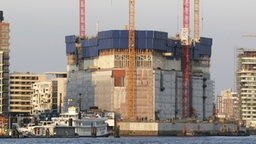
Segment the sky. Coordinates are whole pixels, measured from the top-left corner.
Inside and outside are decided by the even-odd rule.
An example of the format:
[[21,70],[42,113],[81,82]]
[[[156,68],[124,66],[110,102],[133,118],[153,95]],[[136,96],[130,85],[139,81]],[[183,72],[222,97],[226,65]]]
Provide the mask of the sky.
[[[11,64],[10,68],[11,72],[32,72],[39,73],[53,71],[66,71],[65,38],[66,35],[77,35],[79,32],[79,0],[0,0],[0,10],[4,11],[5,21],[9,22],[11,31],[10,48]],[[202,37],[209,37],[213,38],[213,43],[211,63],[211,77],[215,82],[215,95],[218,95],[222,89],[232,88],[235,92],[235,49],[240,48],[256,48],[256,38],[246,38],[241,36],[245,34],[252,34],[256,35],[256,28],[255,30],[256,21],[255,17],[256,11],[255,6],[256,0],[201,0],[201,17],[203,17],[203,21],[200,28]],[[168,32],[170,36],[174,35],[180,31],[181,25],[181,6],[182,0],[136,0],[136,29],[143,30],[156,30]],[[86,0],[86,34],[93,37],[96,33],[96,23],[99,22],[99,31],[117,29],[124,29],[128,22],[128,0]],[[191,0],[191,5],[193,5],[193,0]],[[191,18],[191,26],[193,21]]]

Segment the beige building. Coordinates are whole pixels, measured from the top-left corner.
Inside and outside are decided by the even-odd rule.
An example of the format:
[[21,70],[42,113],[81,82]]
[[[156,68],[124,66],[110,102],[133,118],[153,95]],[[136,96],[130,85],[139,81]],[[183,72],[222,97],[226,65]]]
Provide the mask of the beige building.
[[255,76],[256,72],[256,50],[254,49],[242,49],[242,48],[237,50],[237,90],[239,99],[240,111],[240,119],[244,121],[246,121],[246,126],[249,127],[256,127],[256,80]]
[[217,97],[216,102],[217,117],[222,118],[231,119],[235,119],[239,118],[237,116],[238,108],[237,110],[238,104],[238,99],[236,93],[232,92],[232,90],[231,89],[227,89],[220,92],[222,93]]
[[50,80],[52,84],[52,112],[55,113],[59,113],[63,112],[64,106],[64,101],[66,94],[67,73],[65,72],[48,72],[47,75],[49,75],[53,76]]
[[3,11],[0,11],[0,114],[7,113],[9,110],[9,31],[10,33],[9,27],[9,23],[2,21],[4,20],[3,15]]
[[41,74],[25,73],[21,73],[15,72],[10,74],[10,112],[15,115],[18,114],[20,114],[29,115],[31,111],[31,96],[33,93],[32,85],[36,82],[43,81],[47,80],[46,79],[46,75]]

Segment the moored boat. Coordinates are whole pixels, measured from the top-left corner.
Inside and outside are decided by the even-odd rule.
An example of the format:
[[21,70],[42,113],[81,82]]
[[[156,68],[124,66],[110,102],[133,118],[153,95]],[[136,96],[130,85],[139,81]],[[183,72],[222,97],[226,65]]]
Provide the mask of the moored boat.
[[75,128],[75,133],[81,137],[101,137],[108,136],[109,134],[107,127],[106,118],[101,117],[98,115],[91,115],[89,116],[85,113],[79,113],[77,108],[73,107],[70,107],[68,112],[60,114],[60,115],[61,116],[52,118],[54,125],[63,126],[70,126]]
[[102,117],[98,115],[88,115],[85,113],[79,113],[77,108],[73,107],[70,107],[67,113],[61,113],[59,117],[52,117],[50,121],[40,121],[38,124],[30,123],[27,127],[19,128],[19,130],[24,136],[31,137],[104,137],[109,136],[109,133],[107,128],[108,124],[106,122],[106,118]]

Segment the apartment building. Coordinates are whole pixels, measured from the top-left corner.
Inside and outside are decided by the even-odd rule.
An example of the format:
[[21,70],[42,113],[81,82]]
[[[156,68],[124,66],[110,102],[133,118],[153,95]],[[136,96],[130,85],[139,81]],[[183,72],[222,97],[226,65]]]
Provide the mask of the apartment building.
[[38,115],[42,113],[49,113],[51,111],[52,101],[52,83],[49,81],[45,81],[41,82],[37,82],[33,84],[32,88],[34,92],[33,93],[31,99],[31,107],[32,105],[31,114],[34,115]]
[[256,49],[247,49],[239,48],[241,49],[237,49],[237,72],[236,70],[237,81],[236,86],[237,84],[237,91],[239,99],[240,115],[240,120],[242,120],[246,122],[246,126],[249,127],[256,127],[256,76]]
[[50,79],[50,80],[52,84],[52,112],[55,114],[60,113],[64,111],[64,102],[66,95],[66,89],[67,77],[67,73],[65,72],[48,72],[45,74],[52,76]]
[[8,22],[4,22],[3,11],[0,11],[0,114],[3,114],[8,113],[9,109],[9,44],[9,35],[10,31],[9,24]]
[[49,72],[45,75],[49,76],[47,80],[35,83],[32,85],[33,93],[31,99],[31,104],[32,108],[31,111],[31,115],[35,115],[48,114],[55,115],[62,112],[63,110],[63,100],[65,99],[66,93],[66,80],[67,74],[63,72]]
[[217,97],[216,102],[217,117],[221,118],[230,119],[238,119],[238,117],[237,113],[239,112],[238,109],[238,98],[236,93],[231,91],[233,90],[231,89],[225,89],[227,90],[222,90],[219,96]]
[[12,115],[30,115],[31,109],[31,97],[33,93],[32,85],[37,82],[44,81],[46,80],[46,75],[42,74],[37,74],[26,72],[28,73],[26,73],[15,72],[10,74],[10,113],[12,113]]

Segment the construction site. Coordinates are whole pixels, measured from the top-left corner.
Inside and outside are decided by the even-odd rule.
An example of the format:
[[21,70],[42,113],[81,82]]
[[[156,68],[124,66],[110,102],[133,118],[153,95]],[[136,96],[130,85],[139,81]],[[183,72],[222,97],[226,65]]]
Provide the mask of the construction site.
[[[213,116],[214,110],[214,81],[211,79],[210,68],[212,45],[212,38],[200,37],[200,0],[194,0],[193,10],[194,20],[194,36],[191,36],[190,19],[190,9],[191,5],[190,0],[183,0],[183,24],[180,34],[172,36],[165,32],[154,30],[136,30],[135,23],[135,0],[129,0],[129,17],[128,28],[123,30],[110,30],[98,32],[96,36],[88,36],[85,32],[85,0],[80,0],[80,36],[74,35],[65,36],[68,74],[67,83],[67,96],[64,101],[65,110],[71,106],[76,106],[83,110],[96,106],[103,110],[116,112],[117,117],[117,121],[121,131],[129,135],[131,131],[136,135],[136,131],[140,131],[147,135],[159,135],[161,130],[166,131],[170,130],[181,131],[187,128],[191,130],[198,130],[201,124],[201,129],[207,131],[220,130],[222,126],[201,122],[208,120]],[[189,125],[186,121],[189,119],[197,120],[197,123]],[[176,124],[172,124],[175,119]],[[231,125],[232,129],[235,125]]]

